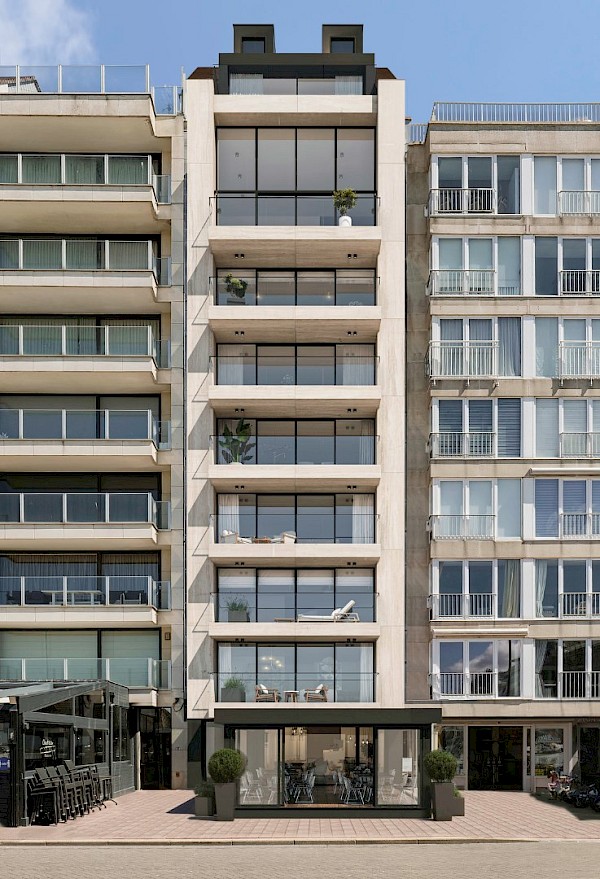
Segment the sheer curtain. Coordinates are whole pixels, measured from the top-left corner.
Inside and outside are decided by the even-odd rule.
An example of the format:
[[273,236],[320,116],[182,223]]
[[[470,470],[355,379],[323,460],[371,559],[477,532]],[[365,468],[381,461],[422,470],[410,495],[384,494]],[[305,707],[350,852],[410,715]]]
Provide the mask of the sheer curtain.
[[373,421],[368,420],[361,421],[361,431],[359,441],[359,463],[364,465],[373,464],[375,460],[374,449],[374,430],[375,426]]
[[96,239],[66,239],[66,269],[70,270],[91,271],[103,268],[103,242]]
[[55,185],[61,183],[61,160],[60,155],[50,155],[28,156],[23,156],[22,163],[22,182],[37,185]]
[[374,542],[374,497],[371,495],[353,495],[352,518],[352,543],[358,543],[365,544]]
[[0,155],[0,183],[7,184],[14,184],[18,183],[18,161],[16,155],[9,155]]
[[544,617],[543,609],[546,589],[548,569],[548,564],[546,560],[538,559],[536,562],[536,617]]
[[23,239],[23,268],[34,270],[60,270],[62,267],[62,241],[59,239]]
[[359,700],[361,703],[374,701],[373,683],[373,652],[372,645],[363,644],[360,648],[360,675]]
[[218,497],[218,530],[220,540],[223,536],[227,536],[226,533],[240,535],[240,514],[239,495],[231,493],[232,494],[220,494]]
[[338,364],[341,364],[341,385],[374,385],[374,351],[372,345],[353,345],[338,345],[336,350]]
[[504,582],[502,607],[500,611],[501,616],[507,618],[515,618],[519,616],[520,608],[520,561],[515,559],[505,560],[504,567]]
[[67,155],[65,158],[65,182],[71,184],[83,185],[87,184],[91,185],[104,184],[104,156],[100,155]]
[[263,94],[263,74],[259,73],[231,73],[229,85],[231,95],[254,95]]
[[122,241],[109,241],[109,268],[112,270],[146,270],[149,268],[148,241]]
[[217,384],[224,385],[244,385],[244,354],[247,349],[235,344],[223,344],[218,346],[217,369]]
[[557,318],[545,318],[535,317],[536,345],[536,376],[555,377],[557,373],[558,357],[558,323]]
[[159,338],[160,332],[160,323],[158,319],[120,318],[102,320],[101,326],[106,328],[107,354],[114,355],[152,355],[154,344]]
[[147,156],[109,156],[108,161],[108,183],[116,185],[139,185],[148,184],[149,180],[148,175],[148,160]]
[[519,376],[521,373],[521,318],[498,318],[499,354],[499,374],[503,376]]
[[358,75],[335,75],[335,94],[340,95],[358,95],[363,93],[363,83],[362,76]]
[[548,645],[548,641],[544,639],[535,639],[535,674],[536,672],[535,685],[536,697],[544,697],[544,687],[542,673]]

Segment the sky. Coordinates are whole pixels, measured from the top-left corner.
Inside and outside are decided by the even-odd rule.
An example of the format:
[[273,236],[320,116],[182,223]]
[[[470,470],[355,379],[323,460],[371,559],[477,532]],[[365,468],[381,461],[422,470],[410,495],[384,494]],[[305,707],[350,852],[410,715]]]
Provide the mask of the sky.
[[217,64],[219,52],[232,50],[232,23],[274,23],[277,51],[321,51],[321,23],[363,23],[365,51],[375,52],[377,66],[385,66],[407,81],[407,113],[416,121],[427,121],[434,101],[600,101],[600,66],[597,47],[600,28],[600,2],[594,0],[501,0],[495,3],[485,0],[359,0],[244,0],[97,0],[0,0],[0,65],[20,63],[39,64],[69,63],[150,64],[153,85],[180,83],[182,66],[187,75],[196,67]]

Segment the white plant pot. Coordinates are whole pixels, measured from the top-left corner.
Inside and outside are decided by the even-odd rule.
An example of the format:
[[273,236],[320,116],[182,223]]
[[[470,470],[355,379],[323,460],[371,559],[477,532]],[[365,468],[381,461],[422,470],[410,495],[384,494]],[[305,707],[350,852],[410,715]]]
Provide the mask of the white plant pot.
[[339,217],[338,224],[341,227],[348,227],[352,226],[352,217],[346,214]]

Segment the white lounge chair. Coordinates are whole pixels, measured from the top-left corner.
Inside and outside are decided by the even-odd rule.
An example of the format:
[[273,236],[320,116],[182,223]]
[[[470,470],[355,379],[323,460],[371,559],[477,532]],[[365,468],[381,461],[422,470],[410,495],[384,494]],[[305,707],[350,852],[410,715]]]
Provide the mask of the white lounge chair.
[[357,612],[351,612],[355,604],[355,600],[350,600],[344,607],[333,610],[331,614],[327,615],[313,615],[299,614],[297,618],[297,622],[359,622],[360,618]]

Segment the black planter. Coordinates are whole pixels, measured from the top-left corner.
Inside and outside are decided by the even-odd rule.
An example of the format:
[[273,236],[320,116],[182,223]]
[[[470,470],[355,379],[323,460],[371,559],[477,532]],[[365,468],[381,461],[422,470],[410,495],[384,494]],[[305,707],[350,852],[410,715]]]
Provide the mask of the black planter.
[[249,621],[249,616],[247,610],[228,610],[228,622],[232,623],[237,622],[245,623]]
[[215,783],[216,815],[216,819],[222,821],[233,821],[236,799],[236,790],[237,786],[234,781],[233,783]]
[[214,815],[213,801],[213,797],[196,796],[194,800],[195,817],[208,817]]
[[434,782],[432,785],[432,796],[433,816],[435,821],[451,821],[454,814],[456,814],[455,807],[454,784],[451,782]]
[[220,702],[246,702],[246,691],[239,688],[221,688],[220,695]]

